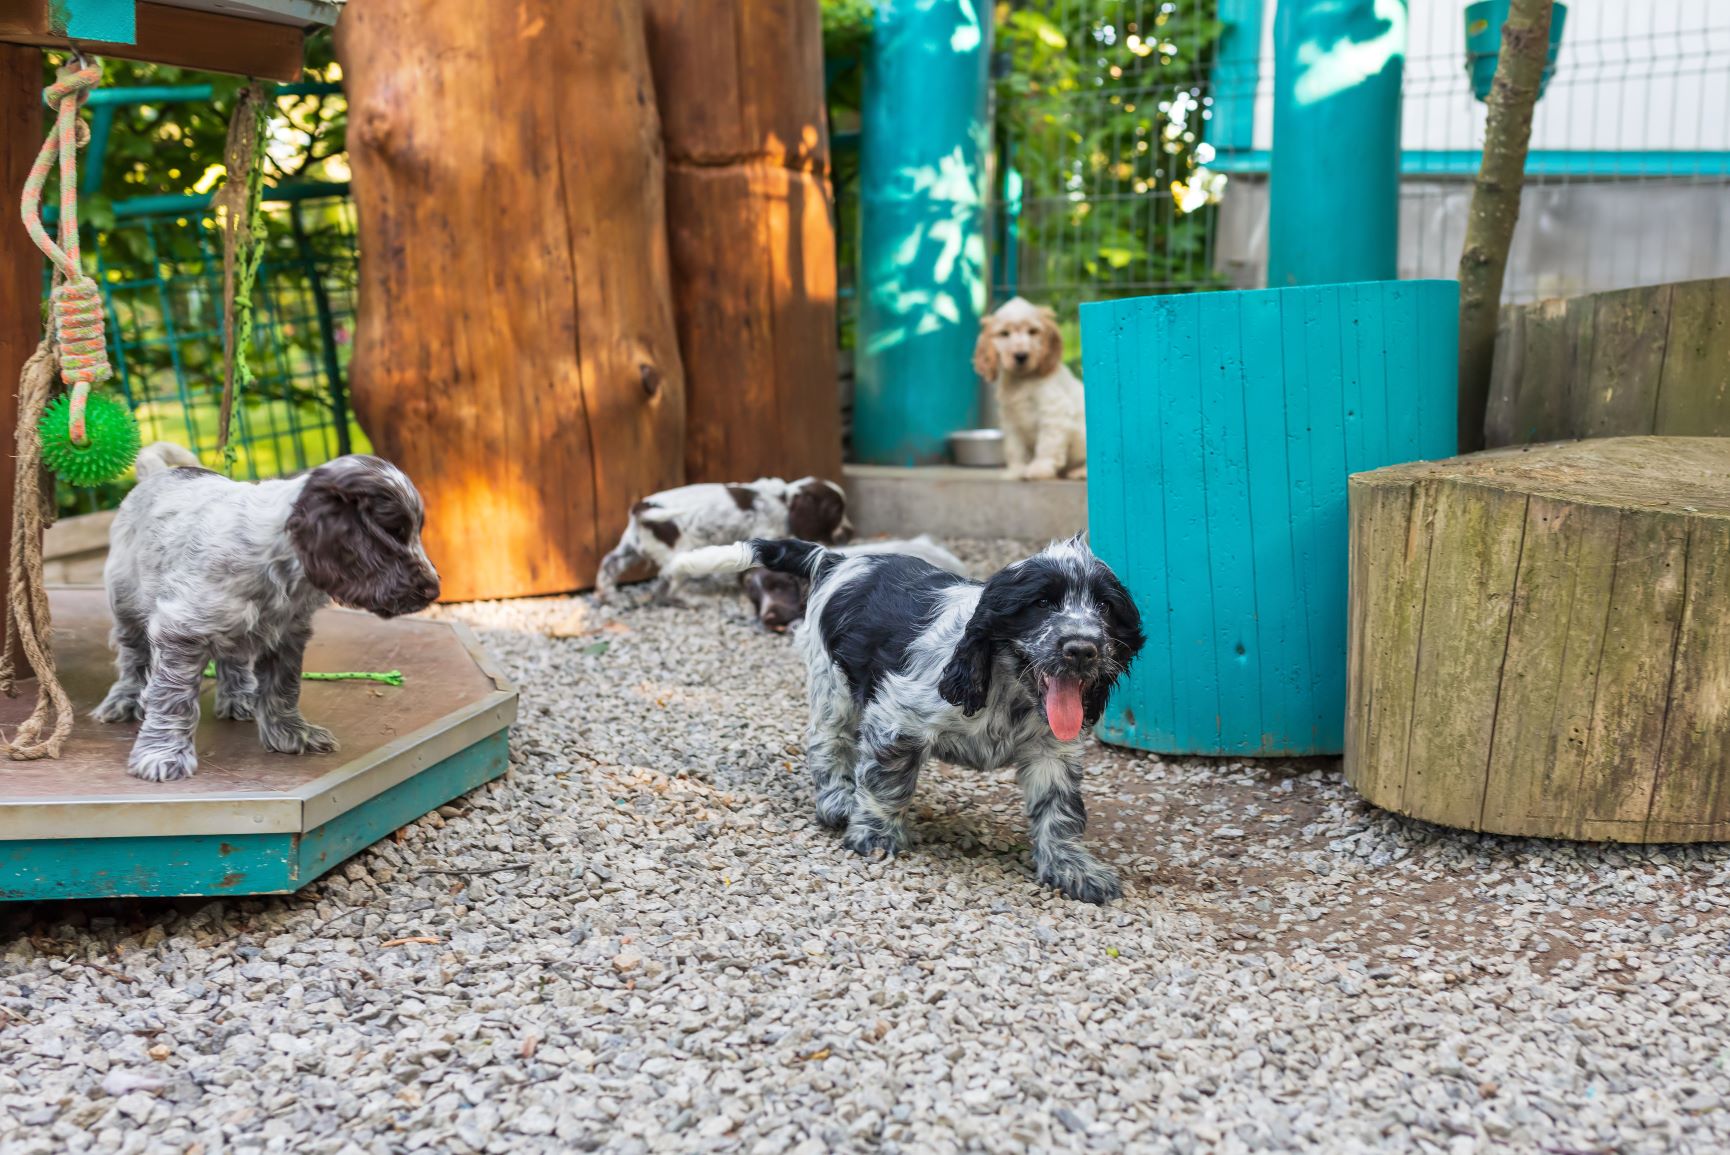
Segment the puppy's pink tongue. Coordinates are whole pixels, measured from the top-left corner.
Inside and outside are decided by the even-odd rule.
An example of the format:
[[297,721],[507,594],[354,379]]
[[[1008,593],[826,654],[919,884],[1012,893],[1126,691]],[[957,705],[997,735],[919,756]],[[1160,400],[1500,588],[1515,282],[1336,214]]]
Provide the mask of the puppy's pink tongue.
[[1045,693],[1044,704],[1048,722],[1055,736],[1064,741],[1074,740],[1079,735],[1083,726],[1083,709],[1080,683],[1076,679],[1054,678],[1048,682]]

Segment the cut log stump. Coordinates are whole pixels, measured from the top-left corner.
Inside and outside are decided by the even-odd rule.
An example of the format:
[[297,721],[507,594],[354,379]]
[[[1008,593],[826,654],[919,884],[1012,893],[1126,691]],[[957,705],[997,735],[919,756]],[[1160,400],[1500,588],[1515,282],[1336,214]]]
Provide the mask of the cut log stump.
[[1376,806],[1449,826],[1504,834],[1629,842],[1730,840],[1730,558],[1730,439],[1629,437],[1504,450],[1359,474],[1349,481],[1351,615],[1345,774],[1354,787]]

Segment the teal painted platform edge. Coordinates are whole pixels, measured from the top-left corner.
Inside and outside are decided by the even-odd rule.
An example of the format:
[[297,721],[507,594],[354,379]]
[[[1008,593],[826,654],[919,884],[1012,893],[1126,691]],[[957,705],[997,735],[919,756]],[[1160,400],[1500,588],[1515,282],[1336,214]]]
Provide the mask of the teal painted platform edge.
[[308,833],[0,841],[0,901],[20,901],[136,897],[143,898],[277,894],[296,891],[383,837],[470,790],[502,775],[508,764],[508,730],[500,730]]
[[1162,753],[1268,757],[1340,754],[1344,744],[1347,637],[1347,476],[1404,461],[1450,457],[1455,449],[1458,288],[1453,281],[1393,281],[1129,299],[1081,306],[1083,374],[1087,392],[1089,524],[1093,548],[1124,580],[1142,613],[1147,645],[1114,693],[1096,733],[1103,741]]
[[131,45],[136,44],[136,0],[50,0],[50,26],[57,33],[76,41]]
[[[1534,150],[1529,154],[1525,172],[1531,176],[1597,178],[1708,177],[1730,175],[1730,151],[1702,151]],[[1476,150],[1405,150],[1400,156],[1401,177],[1474,177],[1480,169],[1481,153]],[[1221,151],[1208,167],[1230,174],[1243,175],[1268,174],[1272,158],[1268,150]]]

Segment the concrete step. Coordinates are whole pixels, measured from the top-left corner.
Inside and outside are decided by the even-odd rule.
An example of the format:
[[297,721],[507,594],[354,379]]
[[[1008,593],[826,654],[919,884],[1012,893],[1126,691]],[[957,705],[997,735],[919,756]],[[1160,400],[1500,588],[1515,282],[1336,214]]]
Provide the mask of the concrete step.
[[1068,537],[1087,528],[1086,481],[1011,481],[1002,470],[948,466],[908,468],[860,465],[844,466],[844,482],[849,502],[849,515],[862,534],[907,537],[926,532],[940,538],[1018,538],[1042,541]]

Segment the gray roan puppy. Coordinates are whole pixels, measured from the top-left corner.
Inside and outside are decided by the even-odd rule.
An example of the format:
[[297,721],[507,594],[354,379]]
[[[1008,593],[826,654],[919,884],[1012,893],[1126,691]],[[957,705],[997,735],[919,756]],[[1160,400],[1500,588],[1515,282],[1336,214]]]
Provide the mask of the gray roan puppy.
[[255,721],[264,748],[286,754],[331,753],[339,745],[329,730],[307,722],[299,710],[302,663],[314,612],[331,600],[387,618],[424,609],[440,595],[439,577],[419,542],[424,513],[421,496],[401,470],[375,456],[345,456],[292,479],[240,484],[200,467],[196,457],[179,446],[158,442],[139,454],[138,485],[124,500],[113,522],[105,578],[112,614],[118,679],[92,716],[103,722],[143,721],[128,761],[129,774],[151,782],[191,777],[197,766],[195,744],[203,670],[214,659],[217,672],[215,707],[218,718]]

